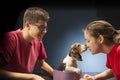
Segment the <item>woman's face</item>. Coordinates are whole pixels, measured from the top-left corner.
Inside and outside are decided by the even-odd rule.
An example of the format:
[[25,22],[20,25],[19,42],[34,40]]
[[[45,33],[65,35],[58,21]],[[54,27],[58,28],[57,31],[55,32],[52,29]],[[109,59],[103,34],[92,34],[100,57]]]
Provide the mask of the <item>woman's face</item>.
[[90,35],[89,31],[85,30],[84,33],[84,35],[86,42],[88,48],[92,54],[96,54],[102,51],[101,50],[99,39],[97,39]]

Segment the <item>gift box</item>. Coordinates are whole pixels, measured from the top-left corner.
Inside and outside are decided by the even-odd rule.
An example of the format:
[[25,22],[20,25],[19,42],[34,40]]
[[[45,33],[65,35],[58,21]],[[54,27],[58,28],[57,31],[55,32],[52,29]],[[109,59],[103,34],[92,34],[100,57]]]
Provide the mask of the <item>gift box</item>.
[[79,80],[81,77],[81,75],[76,73],[77,72],[68,72],[56,70],[54,70],[53,73],[53,80]]

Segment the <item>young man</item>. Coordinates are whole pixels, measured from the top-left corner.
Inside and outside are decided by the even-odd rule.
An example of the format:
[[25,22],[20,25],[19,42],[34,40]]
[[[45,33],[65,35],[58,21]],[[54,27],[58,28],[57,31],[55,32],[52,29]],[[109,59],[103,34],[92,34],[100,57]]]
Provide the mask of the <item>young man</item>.
[[1,41],[0,50],[0,56],[1,54],[0,61],[0,79],[24,80],[45,80],[45,79],[38,75],[32,73],[36,63],[37,61],[39,68],[40,68],[46,71],[51,74],[52,77],[53,73],[53,69],[45,60],[47,57],[46,51],[45,50],[44,45],[42,41],[43,37],[47,32],[47,23],[50,17],[49,16],[48,12],[43,9],[39,7],[31,7],[27,9],[26,10],[24,14],[23,21],[23,28],[20,28],[14,31],[6,32],[3,37],[3,40]]

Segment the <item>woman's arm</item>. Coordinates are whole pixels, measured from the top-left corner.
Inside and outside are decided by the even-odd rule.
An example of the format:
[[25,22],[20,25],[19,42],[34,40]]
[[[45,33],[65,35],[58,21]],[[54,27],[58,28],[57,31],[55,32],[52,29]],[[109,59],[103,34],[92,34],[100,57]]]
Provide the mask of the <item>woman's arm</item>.
[[84,75],[84,78],[87,80],[91,79],[92,80],[104,80],[114,77],[113,73],[111,69],[109,69],[99,74],[92,76],[91,76],[87,74]]
[[101,73],[94,76],[95,80],[102,80],[100,79],[104,80],[102,79],[108,79],[114,77],[113,73],[111,69],[109,69]]

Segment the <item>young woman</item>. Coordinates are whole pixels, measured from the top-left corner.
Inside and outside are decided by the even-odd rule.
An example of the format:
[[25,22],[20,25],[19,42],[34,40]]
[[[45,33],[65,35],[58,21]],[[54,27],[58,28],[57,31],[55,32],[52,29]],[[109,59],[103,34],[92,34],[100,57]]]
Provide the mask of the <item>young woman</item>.
[[120,80],[120,46],[119,41],[120,43],[120,37],[119,33],[120,31],[115,29],[109,22],[102,20],[97,20],[95,21],[94,21],[88,24],[86,28],[84,30],[84,35],[86,42],[87,46],[92,54],[94,55],[97,54],[102,53],[106,54],[107,59],[106,64],[106,65],[108,69],[105,71],[99,74],[92,76],[88,74],[85,74],[83,78],[85,79],[83,80],[104,80],[114,77],[117,79],[115,80]]

